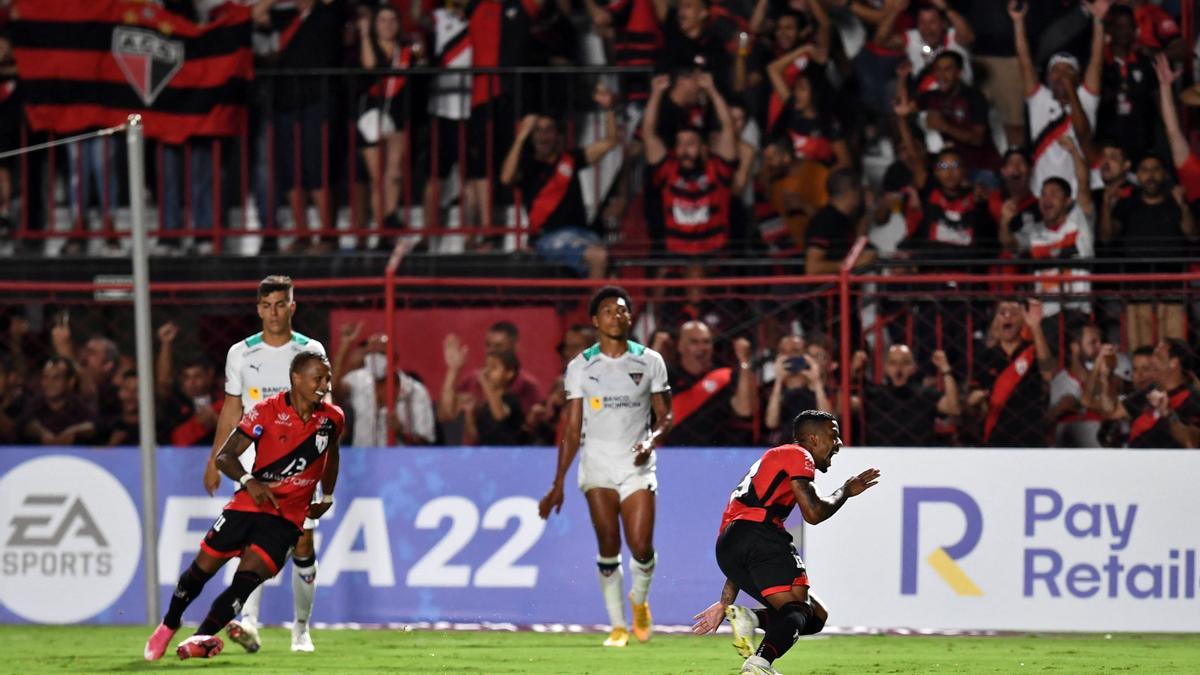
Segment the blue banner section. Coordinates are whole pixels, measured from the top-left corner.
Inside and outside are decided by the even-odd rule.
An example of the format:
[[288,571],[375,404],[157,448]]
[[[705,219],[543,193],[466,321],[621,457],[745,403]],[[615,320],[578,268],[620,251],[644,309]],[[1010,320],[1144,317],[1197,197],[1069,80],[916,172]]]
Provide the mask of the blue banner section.
[[[542,522],[537,516],[537,503],[550,484],[556,460],[554,448],[392,448],[343,450],[335,507],[317,528],[318,590],[313,621],[379,623],[424,620],[597,624],[606,622],[595,566],[597,547],[586,504],[570,472],[563,511]],[[137,449],[94,450],[31,448],[0,450],[0,622],[99,623],[141,623],[145,621],[141,556],[139,459]],[[712,555],[720,517],[728,496],[762,450],[661,449],[655,544],[660,559],[650,595],[656,622],[682,624],[718,597],[723,581]],[[216,498],[204,493],[201,480],[207,449],[163,449],[158,453],[159,560],[162,604],[165,608],[175,581],[193,558],[201,538],[233,491],[227,480]],[[265,590],[262,619],[273,624],[292,618],[290,565]],[[185,618],[199,621],[233,572],[231,563],[194,603]]]

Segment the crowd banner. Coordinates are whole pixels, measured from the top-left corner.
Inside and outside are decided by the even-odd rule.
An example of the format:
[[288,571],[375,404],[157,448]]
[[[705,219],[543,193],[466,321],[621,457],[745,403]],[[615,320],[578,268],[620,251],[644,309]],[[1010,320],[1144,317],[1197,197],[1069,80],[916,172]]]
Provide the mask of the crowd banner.
[[[830,608],[830,625],[842,627],[1098,631],[1200,631],[1198,601],[1200,529],[1189,525],[1200,499],[1186,482],[1200,471],[1200,454],[1183,451],[892,449],[848,449],[816,481],[824,495],[869,465],[883,469],[881,482],[820,526],[804,528],[802,550],[815,591]],[[595,569],[596,545],[585,503],[570,475],[564,510],[545,522],[536,517],[537,502],[548,487],[556,458],[553,448],[344,448],[335,506],[316,530],[320,565],[314,621],[374,624],[422,621],[597,624],[605,619]],[[137,449],[0,448],[0,623],[145,623]],[[718,597],[723,581],[712,555],[721,513],[730,494],[762,449],[665,449],[658,460],[660,490],[655,542],[660,558],[651,593],[656,622],[681,625]],[[216,498],[204,493],[201,479],[207,448],[163,449],[158,454],[159,571],[163,604],[233,489],[227,480]],[[263,619],[276,624],[292,616],[289,569],[264,594]],[[229,564],[186,615],[196,621],[233,573]]]

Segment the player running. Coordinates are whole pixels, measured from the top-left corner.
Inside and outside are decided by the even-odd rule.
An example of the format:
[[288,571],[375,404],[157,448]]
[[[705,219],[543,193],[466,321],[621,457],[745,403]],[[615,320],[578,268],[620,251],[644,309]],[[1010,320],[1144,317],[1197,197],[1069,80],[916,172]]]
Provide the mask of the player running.
[[628,294],[621,288],[610,286],[600,289],[590,301],[589,312],[600,340],[573,359],[567,366],[564,385],[567,397],[565,434],[560,445],[554,484],[538,505],[543,520],[563,506],[563,480],[581,445],[583,450],[578,476],[579,486],[587,501],[598,541],[599,579],[612,630],[603,645],[622,648],[629,642],[623,595],[623,578],[620,555],[622,523],[631,556],[632,588],[628,596],[633,609],[633,633],[641,643],[651,639],[652,621],[647,597],[657,559],[652,543],[657,483],[655,447],[672,427],[671,399],[666,366],[660,354],[629,339],[632,307]]
[[[826,473],[842,444],[837,419],[826,411],[808,410],[798,414],[793,423],[794,443],[770,449],[753,465],[731,495],[723,517],[716,548],[717,563],[727,579],[718,601],[695,616],[694,634],[712,633],[727,616],[734,630],[734,645],[746,659],[740,672],[767,675],[774,673],[773,662],[787,652],[800,635],[815,634],[823,629],[828,612],[810,591],[806,568],[783,525],[793,506],[798,504],[805,521],[813,526],[833,516],[851,496],[856,496],[877,483],[880,473],[875,467],[847,480],[839,490],[822,500],[813,486],[814,468]],[[740,589],[760,602],[765,608],[752,610],[733,604]],[[766,634],[755,655],[751,655],[754,628],[762,627]]]
[[[296,310],[292,280],[287,276],[273,275],[261,280],[257,293],[257,311],[262,323],[263,331],[234,344],[228,351],[225,369],[225,399],[218,421],[214,445],[204,476],[204,487],[211,496],[219,486],[220,476],[214,461],[221,444],[232,431],[244,412],[289,387],[289,367],[297,353],[308,352],[326,356],[323,344],[292,330],[292,319]],[[316,519],[305,519],[303,533],[293,551],[293,578],[294,622],[292,628],[292,651],[313,652],[314,647],[307,627],[314,603],[316,564],[313,531],[317,525]],[[261,645],[258,629],[262,590],[259,586],[242,606],[242,620],[229,622],[228,636],[250,652],[257,652]],[[253,447],[246,457],[246,469],[253,465]]]
[[[318,519],[331,508],[339,467],[339,437],[345,424],[342,410],[324,400],[330,389],[331,371],[327,359],[321,354],[302,352],[293,358],[289,369],[290,391],[281,392],[251,408],[224,442],[214,462],[220,471],[241,485],[203,539],[197,557],[179,579],[166,614],[146,644],[143,657],[149,661],[161,658],[181,623],[182,614],[229,558],[241,557],[231,585],[213,601],[211,609],[194,635],[179,644],[175,652],[180,659],[216,657],[224,647],[218,632],[229,623],[250,594],[266,580],[276,575],[287,559],[288,553],[301,537],[301,524],[307,519]],[[240,458],[254,444],[257,448],[251,472],[244,469]],[[312,503],[318,481],[323,489],[321,502]]]

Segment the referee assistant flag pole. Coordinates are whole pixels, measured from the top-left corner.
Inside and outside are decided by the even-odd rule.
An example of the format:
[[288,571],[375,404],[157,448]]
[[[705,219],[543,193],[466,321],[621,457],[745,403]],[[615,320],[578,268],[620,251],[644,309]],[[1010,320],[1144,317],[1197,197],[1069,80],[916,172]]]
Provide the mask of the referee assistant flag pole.
[[159,584],[157,554],[157,524],[155,407],[153,386],[154,376],[151,331],[145,202],[144,131],[141,115],[129,115],[126,126],[129,176],[129,192],[132,222],[132,256],[135,323],[135,339],[138,382],[140,455],[141,459],[143,550],[147,621],[148,625],[155,625],[160,619]]

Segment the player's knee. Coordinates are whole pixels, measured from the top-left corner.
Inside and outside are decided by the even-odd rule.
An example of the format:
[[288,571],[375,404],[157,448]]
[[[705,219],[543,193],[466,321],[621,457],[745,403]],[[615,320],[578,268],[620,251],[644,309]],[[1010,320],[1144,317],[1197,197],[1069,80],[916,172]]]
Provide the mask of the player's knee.
[[825,617],[819,617],[815,615],[808,620],[800,631],[800,635],[812,635],[821,632],[825,626]]
[[230,588],[236,597],[243,602],[258,586],[262,584],[265,578],[256,571],[246,570],[239,570],[234,576]]
[[645,543],[636,544],[630,543],[630,552],[631,556],[635,562],[643,566],[647,566],[653,564],[655,557],[655,552],[651,544]]
[[814,619],[812,606],[806,602],[802,603],[793,601],[785,604],[778,610],[783,620],[790,624],[790,629],[799,632],[799,634],[812,634],[807,631],[810,623],[815,623]]

